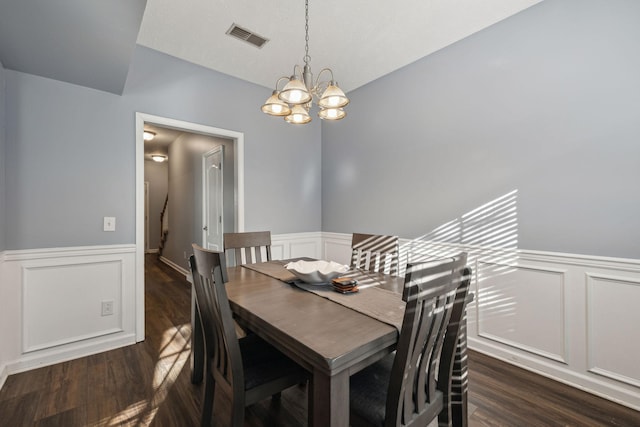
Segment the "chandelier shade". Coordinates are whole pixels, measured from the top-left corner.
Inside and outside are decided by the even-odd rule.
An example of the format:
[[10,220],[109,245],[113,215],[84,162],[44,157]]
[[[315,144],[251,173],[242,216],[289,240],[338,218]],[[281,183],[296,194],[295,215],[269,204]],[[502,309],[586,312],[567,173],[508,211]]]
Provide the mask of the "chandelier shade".
[[308,123],[312,120],[306,108],[301,105],[295,105],[292,109],[291,114],[285,116],[285,121],[292,124],[304,124]]
[[265,103],[262,107],[262,111],[267,114],[275,116],[286,116],[291,113],[291,109],[288,104],[280,99],[278,91],[274,91],[272,95]]
[[345,106],[349,103],[349,99],[345,95],[343,91],[336,85],[331,82],[331,83],[324,92],[318,103],[321,108],[340,108]]
[[[283,116],[288,123],[295,124],[305,124],[311,122],[310,110],[315,102],[319,109],[318,116],[324,120],[339,120],[345,117],[346,113],[343,108],[348,104],[349,100],[333,79],[333,71],[329,68],[322,69],[315,81],[311,71],[309,51],[309,0],[305,0],[305,54],[303,58],[304,66],[294,65],[293,76],[279,78],[274,91],[261,108],[264,113],[274,116]],[[325,81],[320,80],[324,73],[328,73],[331,78]],[[281,90],[277,89],[281,81],[288,81]]]
[[312,96],[303,82],[299,80],[294,76],[292,76],[279,95],[280,99],[290,104],[303,104],[307,103],[312,100]]
[[321,109],[318,114],[319,117],[324,120],[339,120],[345,117],[346,113],[343,108],[327,108],[325,109]]

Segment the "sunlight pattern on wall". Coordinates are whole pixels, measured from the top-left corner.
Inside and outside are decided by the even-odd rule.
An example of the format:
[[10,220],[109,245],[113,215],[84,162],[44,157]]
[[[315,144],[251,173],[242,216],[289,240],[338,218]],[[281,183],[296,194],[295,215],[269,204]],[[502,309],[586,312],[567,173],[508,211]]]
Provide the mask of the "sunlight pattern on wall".
[[484,318],[497,316],[504,320],[513,317],[515,312],[515,302],[502,286],[514,278],[504,277],[514,272],[518,259],[518,226],[517,203],[518,190],[514,190],[466,213],[405,244],[400,246],[400,264],[402,268],[409,262],[418,262],[453,256],[464,250],[468,255],[468,265],[472,267],[473,272],[472,281],[475,285],[475,304],[482,307],[481,313]]
[[452,256],[462,250],[469,253],[469,264],[473,264],[480,255],[484,261],[495,263],[501,263],[514,258],[518,245],[517,190],[514,190],[470,211],[401,246],[400,264],[405,266],[407,262],[417,262]]

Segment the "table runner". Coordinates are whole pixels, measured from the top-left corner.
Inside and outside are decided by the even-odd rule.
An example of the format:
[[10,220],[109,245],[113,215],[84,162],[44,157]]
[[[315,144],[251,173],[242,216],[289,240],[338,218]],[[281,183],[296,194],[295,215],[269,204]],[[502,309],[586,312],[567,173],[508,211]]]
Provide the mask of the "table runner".
[[351,294],[343,294],[333,291],[330,284],[315,285],[302,282],[294,275],[284,268],[284,265],[292,260],[278,260],[242,266],[308,291],[395,327],[400,333],[405,309],[405,303],[402,299],[400,294],[377,287],[382,283],[376,279],[376,275],[363,271],[357,270],[351,271],[345,275],[358,280],[359,292]]
[[285,261],[281,260],[271,260],[273,261],[251,264],[244,264],[242,267],[256,271],[260,273],[284,282],[291,284],[298,280],[296,276],[285,268],[284,265],[291,261],[287,260]]

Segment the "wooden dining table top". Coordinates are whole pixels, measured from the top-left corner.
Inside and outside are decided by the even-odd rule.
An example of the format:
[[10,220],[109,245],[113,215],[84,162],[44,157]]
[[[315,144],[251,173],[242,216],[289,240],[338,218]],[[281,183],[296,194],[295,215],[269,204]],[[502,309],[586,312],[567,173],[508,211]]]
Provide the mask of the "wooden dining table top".
[[[358,363],[376,354],[381,356],[393,350],[398,338],[398,331],[395,327],[322,297],[248,268],[234,267],[227,270],[228,280],[226,287],[232,310],[241,323],[273,344],[286,354],[311,371],[319,370],[328,375],[334,375],[344,369],[349,369],[351,374],[362,367]],[[393,276],[377,275],[381,286],[391,289],[401,289],[404,279]],[[357,298],[359,294],[352,294],[348,298]]]

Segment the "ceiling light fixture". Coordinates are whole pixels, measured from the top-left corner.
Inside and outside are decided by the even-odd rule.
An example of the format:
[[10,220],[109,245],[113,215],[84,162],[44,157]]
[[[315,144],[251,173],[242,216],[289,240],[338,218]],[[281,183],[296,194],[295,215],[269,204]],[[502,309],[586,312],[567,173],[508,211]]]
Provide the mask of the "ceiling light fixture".
[[165,161],[169,159],[168,158],[166,155],[157,154],[153,154],[152,156],[151,154],[151,159],[156,162],[158,162],[160,163]]
[[[330,68],[322,69],[314,83],[310,65],[309,46],[309,23],[308,0],[305,0],[305,46],[304,67],[295,64],[292,77],[282,77],[277,81],[275,89],[272,94],[261,108],[264,113],[274,116],[283,116],[288,123],[297,124],[305,124],[311,121],[309,113],[314,97],[320,109],[318,116],[325,120],[340,120],[346,116],[344,108],[350,101],[334,80],[333,73]],[[324,72],[328,72],[331,77],[329,81],[319,81]],[[288,80],[282,90],[278,90],[278,86],[282,80]]]
[[156,134],[155,132],[144,130],[143,133],[143,137],[144,141],[150,141],[154,139]]

